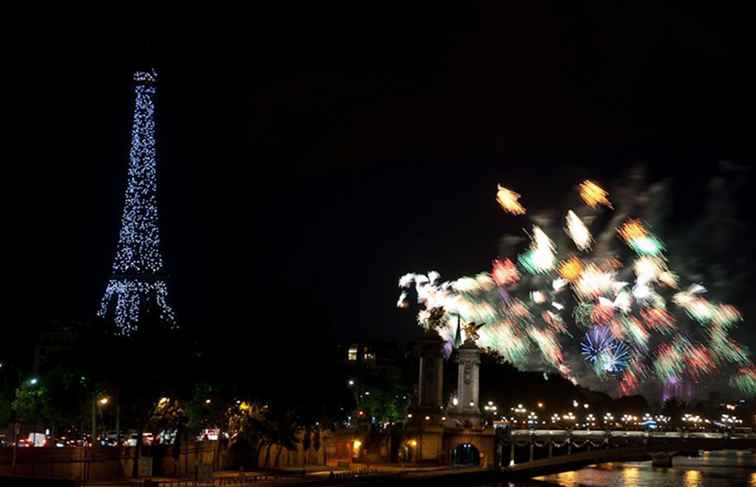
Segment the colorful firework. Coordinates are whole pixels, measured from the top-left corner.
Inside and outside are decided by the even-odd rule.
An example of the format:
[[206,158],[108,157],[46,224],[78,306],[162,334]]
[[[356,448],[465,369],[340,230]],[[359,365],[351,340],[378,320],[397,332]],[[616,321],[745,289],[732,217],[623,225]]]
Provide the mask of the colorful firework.
[[[533,225],[530,246],[514,260],[505,258],[494,261],[490,272],[441,283],[439,273],[407,274],[398,282],[402,292],[397,305],[405,308],[413,288],[421,308],[417,318],[420,325],[439,334],[446,342],[448,351],[466,339],[473,339],[481,348],[493,351],[518,367],[554,370],[573,381],[574,359],[587,360],[596,375],[608,381],[614,378],[619,391],[628,395],[645,382],[654,381],[660,384],[695,381],[715,375],[721,367],[736,366],[741,371],[730,383],[745,393],[756,393],[753,368],[748,351],[729,336],[743,317],[734,306],[711,301],[705,297],[706,290],[701,285],[688,283],[670,268],[664,243],[636,219],[625,220],[617,229],[611,225],[593,237],[575,212],[568,211],[564,231],[582,253],[580,259],[567,248],[560,254],[546,230],[548,219],[538,217],[538,225]],[[580,195],[589,207],[612,207],[607,192],[590,181],[580,184]],[[508,213],[520,214],[517,201],[520,195],[500,187],[497,198]],[[629,260],[625,249],[612,249],[612,238],[618,236],[637,255]],[[474,330],[455,325],[458,321],[477,324]]]
[[519,257],[520,264],[531,274],[544,273],[550,271],[555,266],[555,254],[554,245],[550,238],[537,226],[534,226],[532,240],[530,250]]
[[624,343],[615,339],[610,331],[608,327],[599,325],[593,327],[587,332],[581,345],[581,352],[587,362],[591,364],[599,375],[619,373],[627,367],[630,356],[630,350]]

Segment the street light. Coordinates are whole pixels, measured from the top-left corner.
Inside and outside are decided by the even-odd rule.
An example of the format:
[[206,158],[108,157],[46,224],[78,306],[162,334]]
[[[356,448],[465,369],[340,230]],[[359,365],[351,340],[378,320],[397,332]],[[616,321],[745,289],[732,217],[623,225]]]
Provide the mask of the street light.
[[36,378],[32,378],[29,380],[29,384],[32,385],[36,385],[38,383],[38,379]]
[[97,405],[104,406],[109,403],[109,396],[103,396],[98,399],[97,391],[94,391],[92,398],[92,409],[91,411],[92,415],[91,422],[92,420],[91,429],[91,443],[93,449],[96,444],[96,421]]

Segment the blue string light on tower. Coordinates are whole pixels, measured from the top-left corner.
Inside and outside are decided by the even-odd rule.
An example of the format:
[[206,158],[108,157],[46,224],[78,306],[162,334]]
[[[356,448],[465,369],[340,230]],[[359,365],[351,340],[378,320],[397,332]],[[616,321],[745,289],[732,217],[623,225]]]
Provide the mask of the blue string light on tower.
[[138,72],[134,74],[136,100],[131,134],[128,179],[118,244],[110,278],[98,312],[99,317],[112,319],[120,333],[127,335],[134,333],[147,310],[155,310],[160,321],[175,326],[175,317],[172,309],[167,302],[167,285],[160,245],[158,220],[155,122],[155,98],[157,78],[156,70]]

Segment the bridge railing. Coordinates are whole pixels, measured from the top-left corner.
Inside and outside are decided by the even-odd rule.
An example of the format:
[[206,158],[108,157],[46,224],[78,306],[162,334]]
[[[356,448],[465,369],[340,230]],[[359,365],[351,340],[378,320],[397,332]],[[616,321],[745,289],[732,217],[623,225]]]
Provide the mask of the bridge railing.
[[721,449],[723,444],[756,444],[756,435],[752,433],[735,434],[731,433],[689,432],[660,432],[609,430],[511,430],[503,439],[503,443],[509,445],[509,456],[507,460],[505,449],[499,450],[499,465],[503,467],[536,460],[588,452],[622,449],[635,449],[639,448],[650,449],[657,448],[667,449],[673,446],[677,449],[684,448],[699,449],[709,445],[715,449]]
[[625,437],[648,438],[695,438],[718,439],[752,439],[756,438],[756,433],[736,433],[669,431],[659,432],[637,431],[615,430],[574,430],[536,429],[529,430],[525,429],[511,431],[511,436],[526,437],[534,436],[539,437],[558,437],[565,436],[574,437],[581,436],[604,437],[608,436],[621,438]]

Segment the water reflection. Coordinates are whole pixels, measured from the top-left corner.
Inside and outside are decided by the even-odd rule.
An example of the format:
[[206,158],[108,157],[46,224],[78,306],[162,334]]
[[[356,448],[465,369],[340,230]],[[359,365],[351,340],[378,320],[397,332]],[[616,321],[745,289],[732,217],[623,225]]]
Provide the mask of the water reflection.
[[700,487],[702,484],[702,476],[700,471],[696,470],[687,470],[683,476],[684,486],[687,487]]
[[597,465],[577,471],[537,477],[530,481],[507,483],[487,487],[530,487],[534,486],[591,487],[715,487],[756,487],[756,455],[746,452],[724,451],[705,454],[700,457],[675,457],[671,468],[654,468],[650,462],[634,462]]
[[639,468],[630,466],[627,466],[622,471],[622,477],[625,485],[631,487],[636,487],[638,484],[638,480],[640,476]]
[[[549,477],[556,477],[555,480],[561,485],[565,487],[579,487],[579,484],[577,482],[577,478],[578,474],[574,470],[569,472],[565,472],[561,473]],[[539,478],[543,480],[543,477]]]

